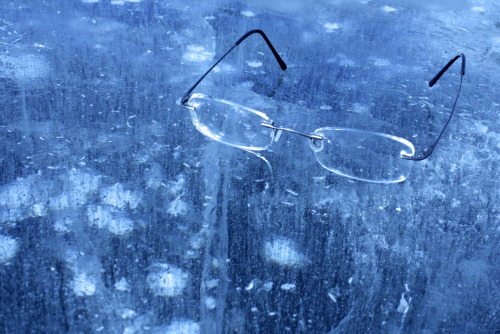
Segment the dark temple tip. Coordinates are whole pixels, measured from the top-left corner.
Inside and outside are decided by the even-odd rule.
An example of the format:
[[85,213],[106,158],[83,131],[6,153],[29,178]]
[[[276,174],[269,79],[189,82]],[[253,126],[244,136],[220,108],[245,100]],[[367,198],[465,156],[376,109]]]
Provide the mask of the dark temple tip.
[[433,87],[435,84],[441,77],[457,59],[462,58],[461,70],[460,74],[463,75],[465,74],[465,65],[466,61],[465,60],[465,56],[463,53],[459,53],[453,58],[440,70],[438,74],[432,78],[429,82],[429,87]]
[[281,61],[278,60],[279,63],[281,68],[283,71],[287,69],[287,66],[282,59]]

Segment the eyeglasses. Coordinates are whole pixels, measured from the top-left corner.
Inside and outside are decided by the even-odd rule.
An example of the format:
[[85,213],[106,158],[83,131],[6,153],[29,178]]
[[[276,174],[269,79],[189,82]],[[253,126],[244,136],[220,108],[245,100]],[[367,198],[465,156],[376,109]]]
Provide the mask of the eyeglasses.
[[278,140],[283,132],[290,132],[306,137],[318,162],[322,167],[341,176],[364,181],[382,183],[391,183],[402,182],[408,177],[414,161],[422,161],[431,155],[453,116],[460,92],[465,71],[465,56],[461,53],[452,58],[429,82],[429,87],[433,86],[457,59],[461,58],[460,85],[450,114],[445,124],[434,143],[424,150],[422,155],[415,156],[415,148],[411,142],[402,138],[387,134],[356,129],[337,127],[324,127],[316,129],[313,133],[307,134],[288,128],[276,126],[272,120],[263,112],[222,99],[215,98],[199,93],[191,93],[200,83],[231,51],[248,37],[256,33],[261,35],[276,59],[282,70],[286,70],[287,66],[262,30],[251,30],[242,36],[236,43],[203,74],[181,99],[182,105],[189,109],[192,121],[197,130],[209,138],[226,145],[254,152],[268,149],[272,143]]

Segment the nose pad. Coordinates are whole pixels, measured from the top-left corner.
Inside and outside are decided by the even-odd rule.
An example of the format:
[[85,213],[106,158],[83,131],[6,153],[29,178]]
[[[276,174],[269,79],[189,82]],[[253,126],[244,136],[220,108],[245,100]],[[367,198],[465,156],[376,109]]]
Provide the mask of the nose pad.
[[321,140],[315,139],[309,139],[309,144],[312,150],[317,153],[318,152],[320,152],[324,147],[324,143],[325,139]]
[[276,130],[278,129],[274,130],[274,142],[278,142],[278,141],[280,138],[283,132],[282,130]]

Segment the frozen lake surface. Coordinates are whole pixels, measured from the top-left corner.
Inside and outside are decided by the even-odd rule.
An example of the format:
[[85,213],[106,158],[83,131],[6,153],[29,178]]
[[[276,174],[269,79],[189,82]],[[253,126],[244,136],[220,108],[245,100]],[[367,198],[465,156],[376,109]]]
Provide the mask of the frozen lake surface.
[[[0,2],[0,333],[204,333],[493,333],[500,329],[500,230],[499,219],[500,3],[495,0],[388,1],[372,0],[263,1],[99,0],[16,0]],[[263,111],[279,125],[309,134],[320,127],[344,127],[383,132],[411,140],[418,153],[433,143],[449,116],[460,82],[460,64],[455,63],[432,89],[426,84],[455,54],[464,53],[468,61],[456,112],[431,158],[415,163],[406,182],[391,184],[369,183],[342,177],[321,167],[305,139],[288,133],[258,156],[208,139],[194,128],[188,111],[180,104],[182,95],[222,55],[250,29],[263,29],[289,68],[282,72],[262,38],[254,34],[234,49],[194,91]]]

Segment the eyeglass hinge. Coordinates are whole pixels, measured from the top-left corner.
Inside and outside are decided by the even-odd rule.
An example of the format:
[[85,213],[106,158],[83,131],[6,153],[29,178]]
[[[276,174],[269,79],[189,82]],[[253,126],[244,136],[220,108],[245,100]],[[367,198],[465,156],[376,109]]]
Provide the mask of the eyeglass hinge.
[[190,98],[190,95],[188,94],[186,95],[184,95],[181,100],[181,102],[185,107],[187,103]]

